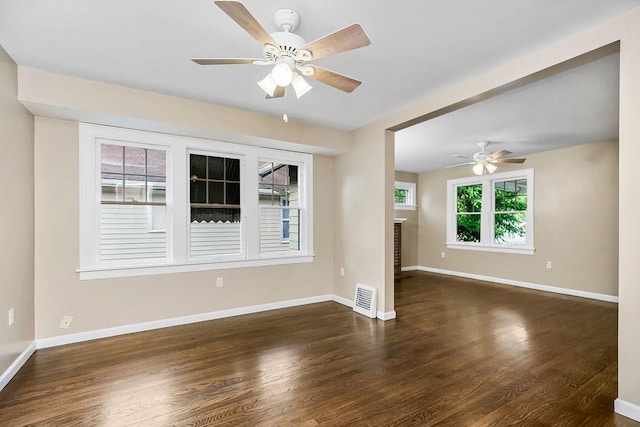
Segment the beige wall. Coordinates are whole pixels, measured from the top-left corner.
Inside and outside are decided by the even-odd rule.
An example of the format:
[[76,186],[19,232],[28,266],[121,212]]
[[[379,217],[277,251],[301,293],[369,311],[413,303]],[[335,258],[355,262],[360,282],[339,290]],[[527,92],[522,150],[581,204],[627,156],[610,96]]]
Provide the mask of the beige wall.
[[415,210],[395,210],[394,214],[396,218],[406,218],[406,221],[402,223],[402,267],[414,266],[418,266],[418,213],[420,208],[419,203],[419,197],[418,174],[406,172],[395,171],[395,181],[409,182],[416,184],[416,202],[419,208]]
[[[16,100],[17,84],[17,66],[0,46],[0,180],[3,190],[0,212],[0,374],[2,374],[33,341],[34,336],[33,239],[33,116]],[[8,326],[8,310],[14,308],[15,322],[13,326]]]
[[[446,248],[446,216],[447,180],[473,175],[469,166],[420,174],[419,265],[423,266],[559,287],[609,295],[618,295],[617,283],[618,241],[618,142],[614,141],[578,146],[529,155],[524,165],[499,165],[499,171],[534,168],[535,253],[531,255],[511,254],[453,249]],[[552,270],[545,269],[546,260],[552,262]],[[445,252],[446,258],[441,258],[441,252]]]
[[18,67],[18,98],[36,116],[50,117],[143,130],[247,144],[321,154],[338,154],[349,150],[351,138],[350,133],[334,129],[297,122],[294,114],[290,114],[289,123],[284,123],[281,117],[244,111],[238,109],[104,83],[51,73],[25,67]]
[[[36,338],[42,338],[208,312],[328,294],[332,294],[333,260],[332,256],[333,240],[332,234],[325,231],[333,229],[333,157],[314,155],[314,241],[315,257],[312,263],[234,269],[113,279],[80,281],[76,272],[78,265],[78,122],[36,117],[35,124],[35,228]],[[58,325],[63,315],[75,316],[70,329],[59,329]],[[224,277],[224,288],[215,287],[216,277]]]
[[[369,201],[369,196],[383,194],[384,178],[380,173],[383,169],[384,155],[383,146],[369,144],[369,135],[359,133],[348,152],[336,158],[335,195],[335,276],[335,292],[338,296],[353,300],[356,283],[378,287],[378,310],[382,310],[384,303],[384,282],[379,279],[384,273],[384,234],[375,227],[381,222],[384,215],[384,205],[380,203],[372,207]],[[340,268],[344,268],[345,273],[343,277],[339,276]],[[369,267],[363,271],[362,266]]]

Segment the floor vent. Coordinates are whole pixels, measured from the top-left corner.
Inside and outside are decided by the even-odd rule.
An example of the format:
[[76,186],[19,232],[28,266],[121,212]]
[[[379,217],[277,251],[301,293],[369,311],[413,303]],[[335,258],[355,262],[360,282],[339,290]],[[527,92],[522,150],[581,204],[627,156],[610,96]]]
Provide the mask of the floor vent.
[[354,301],[353,310],[359,313],[372,318],[377,318],[376,307],[376,288],[360,284],[357,284],[355,294]]

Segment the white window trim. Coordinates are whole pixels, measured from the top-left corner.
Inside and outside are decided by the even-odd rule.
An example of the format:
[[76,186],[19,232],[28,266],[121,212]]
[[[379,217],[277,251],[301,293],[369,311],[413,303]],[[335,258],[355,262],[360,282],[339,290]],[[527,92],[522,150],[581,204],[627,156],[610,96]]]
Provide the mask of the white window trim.
[[416,201],[416,184],[409,182],[395,181],[394,185],[394,189],[400,189],[407,190],[407,203],[394,203],[394,210],[416,210],[417,206]]
[[[313,156],[309,154],[149,132],[80,123],[79,129],[80,231],[78,272],[81,280],[117,277],[275,265],[313,261]],[[99,246],[100,226],[100,158],[98,149],[101,142],[167,150],[166,226],[167,244],[167,259],[111,263],[100,262]],[[241,158],[241,202],[243,206],[242,218],[243,254],[239,256],[227,256],[190,259],[189,254],[188,238],[189,232],[189,194],[188,165],[190,152],[199,152],[230,157]],[[300,251],[259,253],[259,242],[258,159],[270,159],[298,166],[300,193]]]
[[[534,172],[533,168],[514,171],[456,179],[447,181],[447,248],[456,249],[533,255],[535,251],[534,240]],[[494,200],[495,194],[494,183],[500,181],[513,180],[516,179],[527,179],[527,212],[526,241],[524,245],[501,245],[493,242],[494,222]],[[456,241],[457,186],[483,184],[481,223],[481,243]]]

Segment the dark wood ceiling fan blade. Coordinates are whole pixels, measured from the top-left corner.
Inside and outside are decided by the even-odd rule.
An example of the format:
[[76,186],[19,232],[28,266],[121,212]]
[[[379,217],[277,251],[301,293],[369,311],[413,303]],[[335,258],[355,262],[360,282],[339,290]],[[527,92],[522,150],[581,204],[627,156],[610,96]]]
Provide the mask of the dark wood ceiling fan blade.
[[193,58],[192,61],[200,65],[214,65],[235,64],[252,64],[255,59],[247,58]]
[[215,1],[215,4],[219,7],[255,39],[262,44],[271,44],[276,46],[278,45],[271,36],[260,24],[246,8],[241,2],[235,1]]
[[308,50],[312,55],[312,59],[316,59],[370,45],[371,43],[368,37],[360,25],[355,23],[351,25],[318,39],[306,44],[300,49]]
[[283,97],[285,93],[285,87],[277,86],[274,92],[273,96],[266,95],[266,99],[271,99]]
[[504,158],[502,159],[494,159],[489,161],[492,163],[515,163],[520,164],[525,162],[527,160],[523,158]]
[[501,150],[494,153],[489,156],[490,159],[497,159],[501,158],[510,154],[512,154],[513,153],[507,150]]
[[360,81],[318,66],[313,65],[314,70],[314,74],[307,76],[328,85],[348,93],[350,93],[358,87],[361,83]]

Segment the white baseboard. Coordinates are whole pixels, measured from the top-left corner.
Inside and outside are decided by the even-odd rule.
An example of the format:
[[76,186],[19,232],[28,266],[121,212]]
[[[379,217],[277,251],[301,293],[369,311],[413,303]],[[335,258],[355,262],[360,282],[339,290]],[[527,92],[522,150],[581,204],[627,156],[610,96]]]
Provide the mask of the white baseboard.
[[353,300],[347,299],[349,298],[344,298],[337,295],[332,295],[332,299],[333,301],[349,307],[353,307]]
[[304,298],[264,304],[217,311],[160,320],[90,331],[47,338],[36,339],[37,348],[39,349],[86,341],[103,338],[169,327],[229,317],[291,307],[329,301],[334,301],[334,295],[324,295],[320,296]]
[[4,388],[31,356],[36,350],[36,342],[32,342],[16,359],[0,376],[0,391]]
[[377,318],[378,318],[384,321],[391,320],[396,318],[396,313],[395,311],[391,311],[387,312],[378,311],[377,314]]
[[420,266],[404,266],[406,267],[401,267],[401,271],[412,271],[419,270],[420,268]]
[[614,411],[619,414],[632,419],[640,422],[640,406],[634,404],[618,398],[614,402]]
[[568,295],[592,299],[610,302],[618,303],[618,297],[610,295],[590,292],[539,284],[532,283],[508,279],[454,271],[429,267],[418,266],[411,269],[416,270],[430,272],[460,277],[492,282],[542,291]]
[[[377,311],[376,317],[384,321],[391,320],[396,318],[396,311],[385,312],[381,311]],[[353,301],[333,294],[332,299],[333,301],[349,307],[353,307]]]

